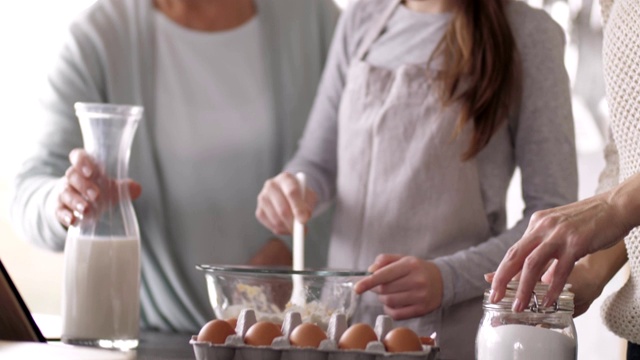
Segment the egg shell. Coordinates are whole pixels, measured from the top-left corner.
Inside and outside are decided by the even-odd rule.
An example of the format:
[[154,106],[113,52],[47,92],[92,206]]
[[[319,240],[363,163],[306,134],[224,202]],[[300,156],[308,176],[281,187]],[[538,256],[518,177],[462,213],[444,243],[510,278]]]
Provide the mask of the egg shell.
[[270,346],[275,338],[283,335],[282,334],[279,326],[274,323],[266,321],[259,321],[252,325],[247,331],[244,337],[245,344],[253,346]]
[[418,338],[420,339],[420,340],[423,345],[434,346],[435,346],[435,340],[432,338],[428,336],[423,336]]
[[224,320],[229,323],[232,327],[233,328],[235,329],[237,325],[237,318],[231,318]]
[[383,342],[387,351],[393,353],[401,352],[422,351],[422,343],[416,333],[410,329],[405,327],[398,327],[388,332],[384,338]]
[[319,326],[312,323],[303,323],[294,328],[289,338],[290,342],[292,346],[301,347],[305,347],[318,348],[320,344],[323,340],[327,339],[327,335]]
[[216,319],[210,321],[203,326],[200,331],[197,337],[197,341],[209,342],[213,344],[224,344],[226,338],[230,335],[234,335],[235,331],[233,327],[227,322],[223,320]]
[[[223,345],[212,346],[207,342],[199,342],[196,335],[192,336],[190,343],[193,347],[195,354],[195,360],[285,360],[406,360],[436,360],[440,350],[437,346],[433,347],[424,346],[421,351],[406,353],[387,353],[383,341],[373,341],[369,343],[364,351],[358,350],[338,350],[338,340],[348,328],[346,322],[330,321],[327,331],[327,339],[322,341],[317,348],[308,348],[292,347],[289,336],[294,329],[302,323],[300,313],[293,311],[286,314],[282,329],[283,335],[275,339],[269,347],[257,347],[245,345],[242,335],[257,321],[253,310],[245,312],[243,311],[238,317],[238,334],[227,337]],[[374,328],[379,340],[385,338],[379,334],[386,334],[393,329],[392,319],[385,315],[378,315]],[[338,328],[337,323],[345,326]]]
[[378,341],[377,336],[374,330],[370,325],[363,323],[358,323],[351,326],[344,332],[340,338],[338,345],[339,349],[364,350],[366,349],[368,343],[372,341]]

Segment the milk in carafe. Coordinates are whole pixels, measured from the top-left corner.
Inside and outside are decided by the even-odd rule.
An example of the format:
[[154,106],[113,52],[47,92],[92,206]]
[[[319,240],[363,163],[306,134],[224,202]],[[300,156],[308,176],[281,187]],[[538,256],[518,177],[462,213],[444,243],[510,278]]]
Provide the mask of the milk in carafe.
[[69,242],[69,252],[73,258],[65,262],[65,285],[67,292],[75,295],[63,300],[64,333],[66,337],[80,339],[137,339],[139,334],[139,262],[139,238],[113,238],[80,236]]

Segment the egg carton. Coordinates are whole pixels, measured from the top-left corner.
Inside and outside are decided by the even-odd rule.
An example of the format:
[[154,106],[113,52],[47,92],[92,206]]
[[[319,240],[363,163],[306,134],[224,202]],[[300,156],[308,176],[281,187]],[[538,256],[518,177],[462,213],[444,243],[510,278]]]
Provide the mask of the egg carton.
[[190,343],[193,347],[195,355],[197,360],[434,360],[438,359],[439,348],[436,346],[422,345],[422,351],[395,353],[386,352],[385,347],[381,340],[393,327],[393,322],[391,318],[385,315],[378,315],[374,329],[379,341],[372,341],[368,343],[365,350],[343,350],[338,348],[338,341],[348,327],[346,315],[337,313],[332,315],[326,331],[327,339],[323,340],[318,348],[304,348],[292,346],[289,337],[294,328],[302,323],[301,314],[294,311],[288,312],[285,316],[282,328],[283,335],[274,339],[271,346],[251,346],[244,343],[244,336],[249,328],[257,322],[255,312],[251,309],[243,309],[237,320],[236,329],[236,335],[227,336],[225,343],[220,345],[207,342],[197,341],[197,335],[192,336]]

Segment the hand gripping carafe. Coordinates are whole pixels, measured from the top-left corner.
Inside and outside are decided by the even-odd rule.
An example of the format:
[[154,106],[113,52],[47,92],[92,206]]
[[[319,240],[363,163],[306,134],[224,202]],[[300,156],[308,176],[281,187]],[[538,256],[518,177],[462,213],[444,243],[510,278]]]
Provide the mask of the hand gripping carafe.
[[96,201],[91,202],[84,214],[68,231],[65,248],[64,286],[63,297],[63,326],[62,341],[66,343],[121,349],[137,348],[139,332],[140,242],[139,228],[129,192],[129,186],[124,182],[127,178],[130,150],[135,131],[143,113],[143,107],[108,104],[75,103],[75,111],[80,123],[85,148],[95,165],[95,170],[91,175],[92,180],[98,185],[99,191]]

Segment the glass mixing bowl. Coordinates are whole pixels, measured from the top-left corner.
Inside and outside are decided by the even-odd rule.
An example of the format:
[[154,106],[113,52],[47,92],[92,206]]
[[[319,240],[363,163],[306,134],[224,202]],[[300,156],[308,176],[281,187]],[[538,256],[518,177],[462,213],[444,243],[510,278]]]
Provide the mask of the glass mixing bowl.
[[[207,265],[197,265],[196,268],[203,271],[205,275],[210,302],[217,318],[225,320],[238,317],[242,309],[248,308],[255,310],[258,321],[269,321],[282,323],[285,313],[289,311],[297,311],[301,314],[303,322],[312,322],[326,329],[331,315],[337,312],[345,314],[348,320],[353,314],[357,304],[357,296],[353,289],[355,283],[369,273],[362,271],[327,269],[295,271],[288,267],[266,267]],[[295,284],[300,290],[294,301],[293,289]]]

